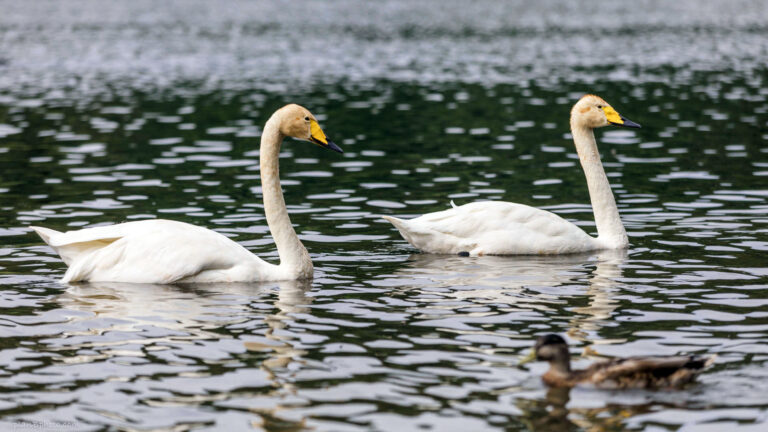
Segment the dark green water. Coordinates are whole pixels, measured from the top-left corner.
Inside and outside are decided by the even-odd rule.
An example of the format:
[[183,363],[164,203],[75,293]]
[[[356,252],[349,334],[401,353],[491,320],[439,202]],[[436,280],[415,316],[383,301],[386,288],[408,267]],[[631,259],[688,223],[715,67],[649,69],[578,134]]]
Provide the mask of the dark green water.
[[[575,7],[569,2],[517,3],[381,2],[376,6],[354,2],[235,2],[221,10],[205,2],[115,3],[78,2],[0,3],[0,119],[0,428],[12,430],[463,430],[763,430],[768,420],[768,265],[768,67],[768,12],[762,2],[640,2],[633,6]],[[286,141],[281,157],[281,176],[292,220],[316,265],[312,283],[157,286],[109,283],[61,285],[65,264],[26,227],[32,224],[63,230],[147,218],[178,219],[221,231],[269,261],[277,258],[262,212],[257,154],[261,126],[275,109],[291,101],[307,106],[346,153],[339,155],[302,142]],[[507,200],[549,209],[595,233],[586,185],[568,131],[569,108],[584,92],[597,93],[643,129],[602,129],[596,136],[632,246],[627,252],[558,257],[444,257],[416,253],[380,215],[414,216],[477,200]],[[717,354],[718,362],[693,385],[677,392],[548,391],[539,380],[547,365],[516,366],[538,335],[553,332],[567,335],[578,366],[603,356]]]

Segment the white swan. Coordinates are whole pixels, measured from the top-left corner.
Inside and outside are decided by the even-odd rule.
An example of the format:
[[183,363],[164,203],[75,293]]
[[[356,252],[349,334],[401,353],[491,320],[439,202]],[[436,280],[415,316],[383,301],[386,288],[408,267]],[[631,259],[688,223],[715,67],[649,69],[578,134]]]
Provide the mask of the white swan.
[[389,216],[382,216],[394,225],[408,242],[423,252],[448,254],[499,255],[562,254],[604,249],[619,249],[628,247],[628,240],[606,175],[600,160],[593,129],[611,124],[639,129],[639,125],[621,116],[599,96],[585,95],[572,108],[570,122],[574,143],[586,177],[598,233],[598,237],[594,238],[572,223],[551,212],[520,204],[504,202],[475,202],[443,211],[427,214],[411,220],[404,220]]
[[293,228],[286,208],[279,179],[279,155],[281,143],[286,136],[312,142],[318,145],[342,153],[341,149],[326,137],[312,114],[306,108],[293,104],[277,110],[266,123],[261,139],[260,156],[260,170],[265,215],[280,258],[280,265],[270,264],[254,255],[242,246],[217,232],[182,222],[158,219],[131,222],[62,233],[48,228],[30,227],[57,252],[69,267],[61,282],[99,281],[166,284],[177,282],[242,282],[308,279],[313,277],[313,266],[309,255]]

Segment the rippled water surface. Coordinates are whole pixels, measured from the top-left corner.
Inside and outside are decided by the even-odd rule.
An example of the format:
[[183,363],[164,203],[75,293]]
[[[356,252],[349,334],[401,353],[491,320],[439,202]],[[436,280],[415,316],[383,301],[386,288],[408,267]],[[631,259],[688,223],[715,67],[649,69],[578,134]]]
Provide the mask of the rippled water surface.
[[[768,68],[768,7],[761,1],[599,2],[339,2],[0,2],[0,403],[0,429],[5,430],[421,430],[765,430],[768,426]],[[61,285],[65,264],[27,228],[33,224],[64,230],[148,218],[180,219],[222,232],[268,260],[277,261],[261,205],[258,144],[262,125],[274,110],[291,101],[307,106],[345,152],[342,156],[298,141],[284,143],[280,170],[291,218],[315,262],[315,281],[260,284],[151,285],[108,283]],[[560,257],[455,257],[417,254],[380,215],[409,217],[477,200],[508,200],[549,209],[595,233],[585,181],[568,132],[569,107],[585,92],[598,93],[643,129],[603,129],[596,135],[631,244],[629,251]],[[540,384],[545,364],[516,365],[538,334],[567,334],[577,365],[605,356],[692,353],[719,355],[716,363],[696,384],[678,392],[553,391]]]

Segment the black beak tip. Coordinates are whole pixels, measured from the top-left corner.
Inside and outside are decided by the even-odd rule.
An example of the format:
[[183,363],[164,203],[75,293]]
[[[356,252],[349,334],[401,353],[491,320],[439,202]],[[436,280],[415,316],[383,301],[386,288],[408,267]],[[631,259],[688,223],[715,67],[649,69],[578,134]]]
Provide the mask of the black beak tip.
[[328,147],[329,149],[339,153],[344,153],[342,149],[332,141],[328,140]]
[[641,128],[641,125],[625,118],[621,117],[623,124],[619,125],[620,126],[631,128]]

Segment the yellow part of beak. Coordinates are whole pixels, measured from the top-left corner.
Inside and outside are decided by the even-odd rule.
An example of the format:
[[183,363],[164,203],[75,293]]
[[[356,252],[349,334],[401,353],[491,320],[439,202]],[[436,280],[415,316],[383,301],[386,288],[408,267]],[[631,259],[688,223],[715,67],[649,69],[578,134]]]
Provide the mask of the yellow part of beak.
[[604,110],[607,120],[611,123],[621,125],[625,122],[624,121],[621,117],[613,108],[609,106],[606,106],[602,108]]
[[531,362],[535,360],[536,360],[536,354],[535,349],[532,348],[528,354],[526,356],[521,358],[518,364],[519,365],[520,365]]
[[317,122],[313,118],[310,121],[310,131],[312,140],[317,143],[327,146],[328,144],[328,140],[326,136],[322,130]]

